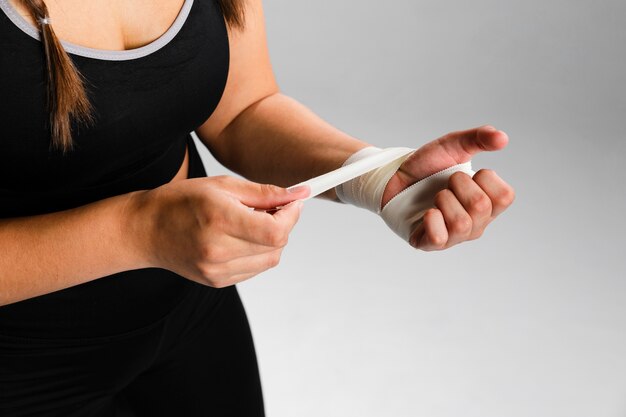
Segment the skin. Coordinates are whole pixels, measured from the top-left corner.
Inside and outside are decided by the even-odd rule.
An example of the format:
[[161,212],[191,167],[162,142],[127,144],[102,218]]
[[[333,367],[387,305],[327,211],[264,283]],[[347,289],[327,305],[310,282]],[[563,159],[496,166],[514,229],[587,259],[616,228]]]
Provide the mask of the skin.
[[[290,233],[300,215],[302,204],[296,201],[309,195],[305,188],[291,194],[282,188],[337,168],[353,153],[369,145],[334,128],[296,101],[280,93],[273,74],[267,48],[261,0],[248,0],[245,30],[230,30],[231,66],[225,93],[214,114],[196,132],[220,162],[254,182],[227,177],[187,179],[187,156],[171,182],[155,189],[121,195],[70,210],[39,216],[0,220],[0,305],[8,304],[83,283],[122,271],[151,267],[166,268],[194,281],[218,288],[235,284],[277,265]],[[92,48],[116,50],[132,49],[155,40],[171,25],[182,5],[182,0],[89,1],[55,0],[47,2],[54,29],[60,39]],[[423,223],[413,233],[411,245],[423,250],[441,250],[481,236],[488,224],[511,204],[514,198],[513,189],[490,170],[481,170],[472,178],[460,172],[452,176],[448,188],[436,195],[436,207],[426,213]],[[501,150],[509,142],[506,134],[489,126],[451,133],[424,146],[405,162],[389,183],[383,197],[383,204],[408,185],[448,166],[467,161],[477,152]],[[249,206],[264,209],[287,205],[274,214],[250,210]],[[25,18],[31,18],[17,0],[10,1]],[[337,199],[332,189],[323,197]]]

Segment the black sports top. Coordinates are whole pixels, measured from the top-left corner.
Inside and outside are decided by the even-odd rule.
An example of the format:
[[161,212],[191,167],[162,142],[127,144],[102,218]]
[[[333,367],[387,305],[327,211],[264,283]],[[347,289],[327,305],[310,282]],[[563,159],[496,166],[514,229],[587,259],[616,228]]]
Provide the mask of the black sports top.
[[[106,51],[62,43],[87,82],[88,95],[94,109],[95,124],[74,131],[75,149],[66,154],[50,151],[50,134],[47,127],[48,114],[45,107],[44,60],[37,30],[20,16],[6,0],[0,0],[0,175],[0,218],[35,215],[69,209],[120,194],[157,187],[170,181],[180,169],[187,146],[190,153],[190,176],[204,176],[204,170],[190,136],[214,111],[222,95],[228,72],[229,55],[227,34],[222,13],[216,0],[186,0],[174,24],[157,40],[141,48],[124,51]],[[167,313],[193,284],[166,270],[148,269],[126,272],[0,308],[0,334],[82,337],[99,334],[132,330],[157,319]],[[55,328],[51,323],[64,323],[64,328]]]

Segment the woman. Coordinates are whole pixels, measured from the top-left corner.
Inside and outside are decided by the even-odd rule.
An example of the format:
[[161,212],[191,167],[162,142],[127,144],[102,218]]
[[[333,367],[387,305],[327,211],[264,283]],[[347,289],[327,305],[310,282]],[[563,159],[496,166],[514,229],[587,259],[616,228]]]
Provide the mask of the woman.
[[[0,415],[108,416],[112,415],[263,416],[262,396],[254,350],[246,317],[234,285],[276,265],[309,191],[308,187],[281,188],[333,170],[369,145],[331,127],[297,102],[279,93],[268,59],[261,0],[163,0],[155,2],[0,0],[0,120],[4,129],[0,143],[0,391]],[[472,176],[454,173],[408,241],[421,250],[440,250],[480,236],[490,221],[512,204],[513,190],[493,172],[485,169]],[[503,149],[508,139],[504,133],[488,126],[447,135],[413,152],[380,188],[380,208],[411,184],[445,168],[468,161],[475,152]],[[189,133],[193,130],[222,164],[255,182],[206,175]],[[249,208],[266,209],[285,206],[274,213]],[[323,197],[337,199],[334,189]]]

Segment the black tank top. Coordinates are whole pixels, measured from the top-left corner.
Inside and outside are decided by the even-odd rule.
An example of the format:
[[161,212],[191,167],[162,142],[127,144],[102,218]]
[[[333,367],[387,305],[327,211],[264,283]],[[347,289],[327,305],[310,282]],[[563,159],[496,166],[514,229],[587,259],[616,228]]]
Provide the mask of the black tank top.
[[[51,151],[45,103],[44,60],[36,29],[18,15],[7,0],[0,0],[0,164],[0,218],[35,215],[65,210],[124,193],[155,188],[170,181],[179,170],[188,146],[190,155],[189,177],[205,176],[204,169],[189,134],[207,120],[217,106],[223,92],[228,72],[229,54],[227,33],[222,13],[215,0],[186,0],[175,22],[162,37],[141,48],[125,51],[105,51],[64,43],[64,47],[86,80],[89,97],[94,109],[95,123],[88,127],[81,126],[74,130],[75,149],[66,154]],[[117,274],[64,290],[5,306],[0,308],[0,334],[50,337],[90,337],[125,332],[148,324],[166,314],[195,284],[168,271],[157,269],[145,269]]]

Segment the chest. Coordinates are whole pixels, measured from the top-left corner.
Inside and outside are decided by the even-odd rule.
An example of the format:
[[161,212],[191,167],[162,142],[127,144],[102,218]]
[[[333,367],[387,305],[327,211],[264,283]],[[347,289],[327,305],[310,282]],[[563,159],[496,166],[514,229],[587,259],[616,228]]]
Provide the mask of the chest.
[[[184,0],[79,0],[60,0],[46,2],[54,30],[58,37],[63,40],[74,44],[96,49],[111,50],[125,50],[137,48],[150,43],[159,38],[172,25],[184,4]],[[20,0],[9,0],[9,2],[21,16],[35,26],[34,20],[29,11]]]
[[[94,123],[87,127],[81,126],[74,131],[75,150],[65,155],[51,152],[41,43],[32,37],[15,17],[0,12],[0,125],[4,127],[0,135],[0,204],[3,190],[16,190],[33,193],[64,188],[74,193],[101,188],[120,179],[142,177],[148,167],[159,166],[170,150],[209,117],[219,102],[227,78],[229,62],[228,38],[222,14],[217,4],[211,0],[186,0],[182,14],[178,14],[177,21],[159,40],[137,49],[108,51],[73,45],[65,45],[75,65],[85,78],[88,95],[94,110]],[[149,188],[151,184],[133,180],[133,187]],[[129,192],[130,188],[117,188],[110,193]],[[104,194],[93,194],[93,199],[102,198]]]

